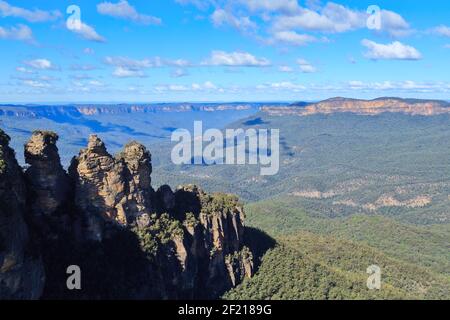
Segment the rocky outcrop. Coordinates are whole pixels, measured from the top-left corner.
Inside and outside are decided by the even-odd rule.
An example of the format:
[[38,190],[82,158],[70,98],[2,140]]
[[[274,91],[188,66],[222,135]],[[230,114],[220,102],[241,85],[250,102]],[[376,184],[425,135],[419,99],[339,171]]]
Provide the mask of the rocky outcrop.
[[[208,194],[194,185],[180,186],[175,193],[175,202],[177,207],[172,215],[182,220],[185,231],[185,242],[189,247],[177,246],[177,254],[182,265],[187,266],[186,272],[194,272],[188,268],[193,268],[198,271],[196,292],[206,292],[212,296],[216,296],[228,288],[232,287],[239,283],[245,278],[253,276],[253,264],[251,254],[242,254],[249,251],[243,245],[244,226],[243,221],[245,216],[242,206],[235,196],[224,194]],[[199,296],[206,299],[208,296]]]
[[31,239],[29,230],[25,222],[26,208],[26,187],[21,169],[17,163],[14,152],[9,146],[9,138],[0,129],[0,299],[36,299],[40,297],[42,293],[44,285],[44,271],[42,262],[38,254],[33,240]]
[[104,144],[97,136],[91,135],[87,148],[80,151],[79,156],[74,158],[69,169],[70,174],[75,184],[75,206],[79,208],[82,213],[88,239],[101,240],[106,224],[112,223],[124,227],[137,222],[148,223],[148,216],[153,212],[152,199],[154,192],[151,186],[151,180],[150,176],[152,171],[151,156],[144,146],[136,142],[128,143],[122,152],[115,157],[108,153]]
[[31,219],[38,229],[40,233],[44,234],[48,237],[55,236],[59,233],[61,228],[66,228],[70,225],[68,213],[66,207],[70,198],[70,182],[67,174],[62,167],[56,144],[58,137],[56,133],[47,131],[35,131],[25,147],[25,161],[29,166],[25,172],[26,179],[28,190],[29,205],[31,209],[32,215]]
[[69,169],[69,173],[75,184],[75,204],[79,209],[83,217],[83,222],[86,229],[86,238],[100,241],[103,237],[103,233],[107,223],[112,222],[125,226],[127,225],[127,218],[125,213],[127,200],[127,188],[125,166],[124,161],[118,161],[108,153],[104,144],[96,135],[91,135],[86,149],[81,150],[78,156],[73,159]]
[[46,298],[74,297],[65,287],[65,270],[70,263],[82,266],[84,277],[90,281],[80,298],[196,299],[217,298],[227,290],[253,274],[252,254],[244,245],[244,210],[236,197],[224,194],[207,194],[195,185],[180,186],[174,193],[168,185],[162,186],[155,192],[151,185],[151,154],[144,146],[136,142],[128,143],[116,157],[109,154],[103,142],[95,135],[90,136],[88,144],[72,161],[68,175],[61,166],[56,145],[59,136],[52,132],[36,131],[25,147],[25,158],[29,166],[23,175],[6,140],[2,145],[0,167],[3,177],[0,192],[2,203],[13,203],[12,216],[2,207],[0,242],[1,256],[0,293],[5,296],[21,298],[38,298],[42,290],[42,265],[37,255],[33,258],[27,257],[29,238],[23,216],[28,215],[31,227],[39,237],[43,260],[48,276],[44,294]]
[[117,156],[118,160],[123,162],[126,167],[126,179],[128,186],[126,211],[127,221],[133,221],[138,220],[142,221],[140,217],[149,215],[154,211],[151,201],[154,191],[151,185],[151,176],[152,170],[151,159],[151,155],[142,144],[135,142],[131,142],[125,146],[124,150]]

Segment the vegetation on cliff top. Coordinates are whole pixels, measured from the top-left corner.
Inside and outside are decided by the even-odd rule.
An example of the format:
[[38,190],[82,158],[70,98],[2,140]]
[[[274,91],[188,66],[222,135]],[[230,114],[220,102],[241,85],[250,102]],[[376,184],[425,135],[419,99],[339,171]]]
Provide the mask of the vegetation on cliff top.
[[133,232],[137,235],[140,243],[141,249],[145,252],[149,259],[153,259],[158,253],[159,245],[165,245],[175,238],[183,238],[184,233],[181,222],[172,218],[166,213],[164,213],[158,217],[155,213],[150,218],[150,224],[146,227],[139,227],[137,226],[133,228]]
[[237,196],[229,194],[221,193],[215,193],[211,195],[209,194],[202,197],[201,200],[202,209],[202,213],[209,214],[213,214],[219,212],[230,212],[237,207],[242,208],[243,204],[239,200]]

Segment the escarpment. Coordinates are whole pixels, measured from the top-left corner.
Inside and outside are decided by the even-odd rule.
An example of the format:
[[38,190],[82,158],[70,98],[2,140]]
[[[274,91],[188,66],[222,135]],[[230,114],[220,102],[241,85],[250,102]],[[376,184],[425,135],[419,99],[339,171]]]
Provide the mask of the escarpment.
[[[216,298],[254,273],[252,253],[244,244],[244,210],[236,197],[224,194],[208,194],[195,185],[180,186],[173,191],[167,184],[154,190],[151,184],[151,154],[145,147],[137,142],[128,143],[121,152],[114,156],[109,154],[104,143],[95,135],[90,136],[88,144],[73,160],[67,173],[61,166],[56,143],[59,137],[53,132],[35,131],[25,147],[25,158],[28,165],[24,173],[17,164],[13,152],[7,145],[7,140],[2,141],[0,152],[0,194],[2,201],[0,235],[0,298],[25,298],[164,299],[202,299]],[[69,265],[79,265],[82,271],[83,290],[71,291],[66,288],[66,270]],[[29,239],[25,218],[29,227],[38,238],[35,245],[41,250],[26,250]],[[44,268],[47,276],[44,289]]]

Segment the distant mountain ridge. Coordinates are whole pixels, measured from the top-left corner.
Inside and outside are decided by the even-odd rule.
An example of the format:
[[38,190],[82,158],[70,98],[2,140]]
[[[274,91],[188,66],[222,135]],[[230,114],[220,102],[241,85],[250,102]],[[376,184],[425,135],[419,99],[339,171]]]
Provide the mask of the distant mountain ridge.
[[167,103],[161,104],[85,104],[63,105],[14,105],[10,104],[0,105],[0,116],[35,117],[46,116],[50,114],[65,114],[91,116],[95,115],[108,114],[112,115],[116,114],[141,113],[172,112],[182,112],[203,111],[208,112],[237,110],[235,111],[249,110],[253,109],[258,110],[262,104],[256,103]]
[[352,113],[362,115],[377,115],[386,112],[428,116],[450,113],[450,103],[442,100],[432,100],[406,99],[391,97],[383,97],[371,100],[364,100],[339,97],[337,97],[314,103],[306,104],[303,102],[296,103],[283,107],[262,107],[261,110],[271,115],[292,115],[305,116],[317,114]]
[[18,105],[8,104],[0,105],[0,116],[31,117],[43,117],[60,114],[84,116],[107,115],[115,115],[135,113],[195,112],[238,111],[250,110],[261,111],[274,115],[293,115],[306,116],[316,114],[327,114],[348,112],[363,115],[374,115],[386,112],[428,116],[433,115],[450,113],[450,101],[438,100],[405,99],[393,97],[383,97],[369,100],[336,97],[317,102],[309,102],[301,101],[290,104],[286,103],[259,103],[243,102],[221,103],[166,103],[144,104],[90,104],[56,105]]

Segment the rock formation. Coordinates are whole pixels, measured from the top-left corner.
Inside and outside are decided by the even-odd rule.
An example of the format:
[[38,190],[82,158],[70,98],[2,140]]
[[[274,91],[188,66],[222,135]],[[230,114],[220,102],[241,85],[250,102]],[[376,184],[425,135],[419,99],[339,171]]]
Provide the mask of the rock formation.
[[125,146],[124,151],[119,154],[118,157],[119,161],[123,161],[126,166],[128,189],[126,213],[128,221],[134,221],[140,217],[149,215],[154,210],[151,201],[154,191],[151,185],[151,176],[152,171],[151,156],[144,146],[136,142],[131,142]]
[[[56,145],[59,136],[52,132],[36,131],[25,146],[25,159],[29,166],[23,174],[4,138],[0,152],[0,168],[2,176],[0,191],[2,199],[0,235],[0,297],[23,298],[38,298],[42,291],[43,269],[37,254],[33,258],[26,256],[29,239],[23,216],[29,216],[30,227],[39,237],[45,269],[48,274],[44,296],[48,298],[83,298],[176,299],[217,298],[227,290],[253,274],[252,252],[244,246],[244,210],[236,197],[224,194],[207,194],[195,185],[178,187],[174,193],[169,186],[162,186],[155,192],[151,185],[151,155],[144,146],[136,142],[128,143],[116,157],[109,154],[103,142],[95,135],[90,136],[88,144],[72,161],[68,175],[61,166]],[[82,267],[87,284],[82,293],[69,292],[65,287],[65,269],[71,263]],[[5,210],[5,203],[10,204],[10,212]]]
[[9,137],[0,130],[0,299],[36,299],[41,296],[44,286],[44,272],[42,262],[38,256],[36,248],[33,244],[28,227],[25,222],[26,208],[26,187],[21,169],[16,161],[14,151],[9,148]]
[[118,161],[108,153],[104,144],[97,136],[91,134],[87,148],[80,151],[79,156],[74,158],[69,169],[70,176],[75,181],[75,205],[80,209],[87,232],[86,235],[88,239],[98,240],[102,239],[105,226],[108,222],[115,222],[123,226],[127,226],[126,207],[128,186],[125,179],[125,165],[123,161]]
[[59,228],[66,228],[69,224],[69,220],[68,213],[65,207],[69,200],[70,184],[69,177],[62,167],[56,144],[58,137],[55,133],[47,131],[35,131],[31,138],[25,146],[25,161],[29,166],[25,173],[27,185],[29,192],[29,203],[32,213],[32,220],[41,234],[46,234],[46,237],[56,236],[60,232]]

